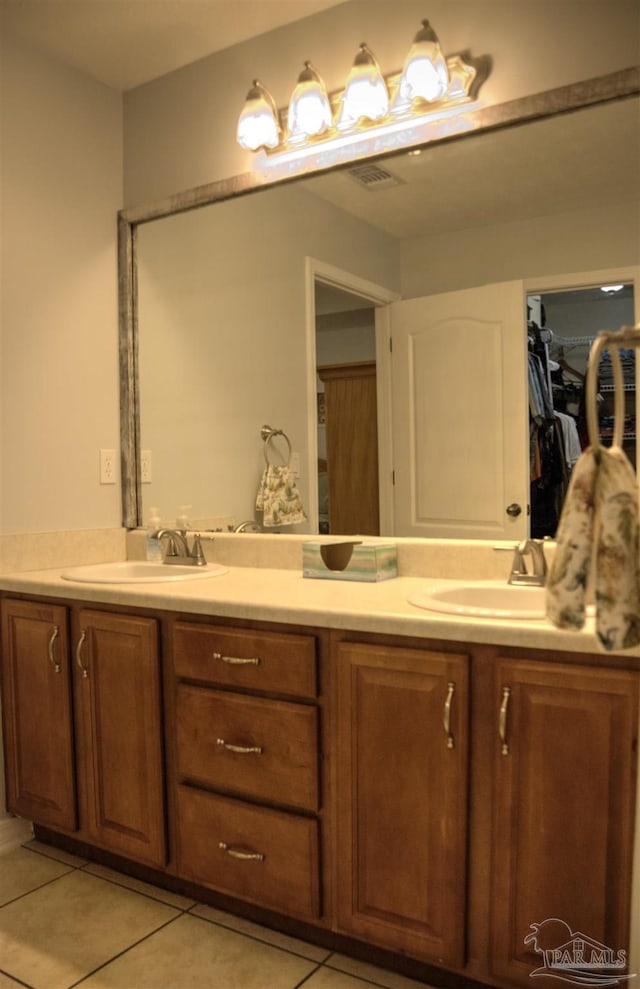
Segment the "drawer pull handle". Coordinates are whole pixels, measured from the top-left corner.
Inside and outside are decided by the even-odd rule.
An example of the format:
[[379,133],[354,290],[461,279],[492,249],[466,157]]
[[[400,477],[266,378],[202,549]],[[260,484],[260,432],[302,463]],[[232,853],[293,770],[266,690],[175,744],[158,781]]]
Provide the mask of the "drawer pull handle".
[[55,642],[59,634],[59,626],[55,625],[53,628],[51,636],[48,645],[48,657],[50,662],[53,667],[56,674],[59,674],[61,670],[61,665],[56,661],[53,653]]
[[247,851],[229,846],[226,842],[220,841],[219,844],[219,848],[224,851],[230,856],[236,859],[247,861],[263,861],[265,857],[264,854],[257,852]]
[[239,754],[262,754],[263,750],[262,746],[243,746],[227,742],[221,738],[216,738],[216,744],[220,747],[228,751]]
[[452,749],[454,748],[454,738],[451,732],[451,709],[455,686],[454,682],[448,682],[448,691],[444,707],[444,715],[443,719],[444,731],[447,738],[447,748]]
[[259,666],[261,661],[258,657],[249,658],[226,656],[218,652],[213,652],[213,658],[229,665],[250,665]]
[[82,630],[82,632],[76,648],[76,663],[81,670],[83,679],[88,677],[88,669],[84,665],[82,661],[82,648],[86,638],[86,630]]
[[501,744],[501,754],[505,756],[509,754],[509,745],[507,737],[507,719],[509,700],[512,689],[508,686],[504,686],[502,694],[502,699],[499,717],[499,733]]

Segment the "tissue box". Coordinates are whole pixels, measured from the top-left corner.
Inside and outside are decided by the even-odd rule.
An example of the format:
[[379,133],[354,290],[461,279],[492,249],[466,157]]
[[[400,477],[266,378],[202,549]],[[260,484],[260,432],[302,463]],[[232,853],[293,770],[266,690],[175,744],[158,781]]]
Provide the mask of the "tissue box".
[[[397,576],[397,550],[395,544],[369,543],[354,543],[345,539],[344,543],[312,541],[303,543],[303,577],[370,582],[375,582],[392,578]],[[342,566],[345,556],[349,557],[347,546],[351,545],[351,552],[346,566]],[[323,547],[325,556],[323,560]]]

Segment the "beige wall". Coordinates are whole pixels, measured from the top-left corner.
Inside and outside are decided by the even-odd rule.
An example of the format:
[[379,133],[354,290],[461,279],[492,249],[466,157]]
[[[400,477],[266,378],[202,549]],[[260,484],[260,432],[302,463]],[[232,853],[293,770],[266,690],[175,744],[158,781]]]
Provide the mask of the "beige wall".
[[406,241],[401,244],[402,297],[409,298],[513,279],[534,279],[552,276],[637,265],[640,261],[640,197],[633,202],[558,213],[510,223],[503,223]]
[[2,210],[1,297],[1,487],[0,532],[7,533],[119,526],[121,517],[119,485],[99,486],[99,448],[119,448],[119,412],[115,218],[122,199],[122,95],[59,63],[35,53],[5,34],[2,39],[0,96],[2,152],[1,191]]
[[399,69],[422,19],[427,15],[439,35],[446,54],[469,50],[473,56],[490,55],[494,67],[480,94],[484,104],[497,103],[627,67],[640,61],[639,17],[637,0],[490,0],[431,0],[428,5],[410,0],[354,0],[202,60],[125,95],[125,197],[127,205],[141,205],[201,184],[251,171],[253,156],[238,147],[235,138],[236,121],[252,79],[257,76],[271,92],[278,106],[286,105],[304,60],[310,58],[332,91],[342,87],[360,42],[366,40],[386,73]]
[[285,430],[301,460],[300,490],[305,506],[309,507],[308,444],[307,418],[305,257],[327,263],[393,291],[399,286],[396,240],[350,216],[335,220],[340,211],[299,187],[289,186],[142,225],[138,235],[139,358],[141,389],[141,445],[153,453],[153,482],[142,487],[145,520],[151,505],[159,506],[163,519],[173,519],[180,504],[192,504],[192,517],[232,516],[237,523],[254,516],[256,491],[264,463],[260,427],[266,423]]

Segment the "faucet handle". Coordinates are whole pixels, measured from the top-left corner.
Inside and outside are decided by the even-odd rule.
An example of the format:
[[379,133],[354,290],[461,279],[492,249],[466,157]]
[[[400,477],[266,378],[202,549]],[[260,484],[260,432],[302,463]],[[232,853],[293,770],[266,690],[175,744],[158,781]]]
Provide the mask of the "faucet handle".
[[178,549],[175,538],[172,534],[168,533],[167,545],[165,553],[165,558],[174,558],[180,556]]
[[207,562],[202,547],[200,534],[196,533],[194,536],[192,547],[190,555],[197,566],[204,566]]

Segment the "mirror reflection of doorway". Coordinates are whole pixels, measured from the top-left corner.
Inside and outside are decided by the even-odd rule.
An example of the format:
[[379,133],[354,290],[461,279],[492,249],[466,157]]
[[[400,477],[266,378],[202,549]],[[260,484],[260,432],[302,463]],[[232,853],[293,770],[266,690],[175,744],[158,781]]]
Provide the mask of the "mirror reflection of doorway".
[[[635,324],[634,295],[633,283],[537,293],[527,297],[530,376],[530,398],[532,394],[532,358],[537,361],[550,407],[546,414],[534,399],[530,400],[530,438],[531,534],[535,539],[555,535],[563,502],[573,467],[581,452],[588,444],[585,405],[585,386],[590,347],[601,330],[613,331]],[[635,352],[630,352],[622,357],[625,387],[625,419],[623,448],[633,467],[636,462],[636,399]],[[606,355],[600,366],[598,386],[600,433],[606,446],[613,434],[613,381]]]
[[318,480],[319,530],[321,534],[379,534],[379,501],[375,309],[369,299],[317,280],[315,285],[317,394],[318,398]]

